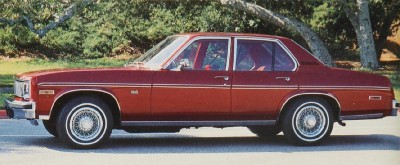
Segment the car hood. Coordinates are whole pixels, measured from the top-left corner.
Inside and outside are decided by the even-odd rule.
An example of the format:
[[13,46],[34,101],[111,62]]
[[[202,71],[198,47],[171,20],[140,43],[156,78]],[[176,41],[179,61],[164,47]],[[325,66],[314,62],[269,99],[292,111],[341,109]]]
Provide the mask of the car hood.
[[53,69],[43,70],[28,72],[16,75],[16,77],[20,79],[33,78],[42,76],[57,75],[67,74],[76,73],[84,73],[82,72],[88,73],[115,72],[115,73],[119,72],[130,71],[148,71],[153,69],[136,66],[131,66],[129,67],[114,67],[94,68],[65,68]]

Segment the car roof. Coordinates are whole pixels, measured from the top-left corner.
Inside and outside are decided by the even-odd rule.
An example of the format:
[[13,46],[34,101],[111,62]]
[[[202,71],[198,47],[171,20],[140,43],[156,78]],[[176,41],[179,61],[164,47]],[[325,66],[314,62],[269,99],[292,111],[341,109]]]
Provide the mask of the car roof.
[[244,33],[239,33],[221,32],[194,32],[192,33],[186,33],[176,34],[179,35],[190,36],[192,39],[192,37],[205,36],[213,36],[230,37],[262,37],[266,38],[283,39],[287,39],[289,38],[278,36],[262,34]]

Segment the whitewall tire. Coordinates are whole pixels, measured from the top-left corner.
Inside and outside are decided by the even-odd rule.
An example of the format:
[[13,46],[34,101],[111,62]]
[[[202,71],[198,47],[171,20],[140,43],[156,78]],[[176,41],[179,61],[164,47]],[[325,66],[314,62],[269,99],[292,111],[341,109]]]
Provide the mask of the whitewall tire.
[[334,121],[333,120],[332,110],[328,102],[322,99],[318,98],[304,98],[295,101],[289,108],[284,116],[283,121],[283,131],[286,138],[290,141],[296,144],[303,145],[314,145],[319,143],[329,136],[332,130]]
[[107,105],[99,99],[92,97],[85,96],[73,99],[66,104],[63,108],[59,116],[57,123],[57,129],[59,137],[65,142],[71,146],[75,148],[92,148],[97,146],[101,144],[108,139],[111,133],[113,125],[112,116],[110,111]]

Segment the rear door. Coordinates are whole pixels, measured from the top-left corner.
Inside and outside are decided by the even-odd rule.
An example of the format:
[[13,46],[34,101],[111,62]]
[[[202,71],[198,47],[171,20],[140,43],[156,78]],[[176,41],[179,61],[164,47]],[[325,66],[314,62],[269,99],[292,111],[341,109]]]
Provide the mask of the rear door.
[[291,92],[298,89],[297,79],[296,75],[297,63],[294,58],[278,39],[252,38],[235,38],[235,50],[234,67],[232,85],[232,120],[244,120],[248,119],[261,120],[275,120],[277,117],[279,109],[279,104],[284,97]]

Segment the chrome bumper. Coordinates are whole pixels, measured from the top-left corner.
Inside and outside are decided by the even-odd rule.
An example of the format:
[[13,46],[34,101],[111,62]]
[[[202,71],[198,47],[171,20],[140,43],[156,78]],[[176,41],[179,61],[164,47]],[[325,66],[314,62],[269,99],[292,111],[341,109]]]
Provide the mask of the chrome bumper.
[[18,119],[35,119],[35,110],[36,106],[35,102],[23,101],[10,100],[6,99],[5,103],[5,107],[7,114],[7,115],[9,118]]
[[392,103],[392,109],[391,116],[397,116],[397,113],[400,107],[400,103],[396,100],[393,100]]

